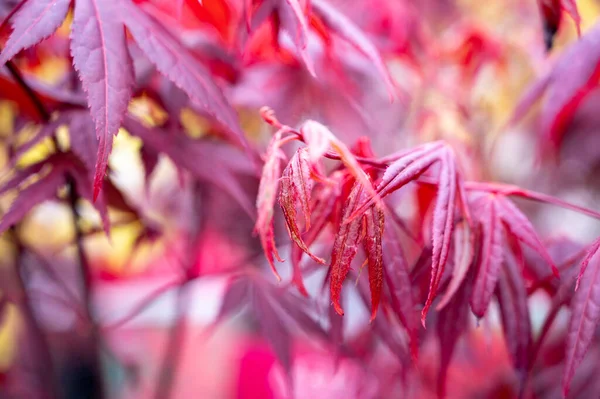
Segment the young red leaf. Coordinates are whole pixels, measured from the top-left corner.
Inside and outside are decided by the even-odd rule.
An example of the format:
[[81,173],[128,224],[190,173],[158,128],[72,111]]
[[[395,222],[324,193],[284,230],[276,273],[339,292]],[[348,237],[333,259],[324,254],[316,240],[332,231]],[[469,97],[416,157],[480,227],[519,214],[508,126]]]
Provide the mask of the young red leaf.
[[142,11],[129,0],[124,0],[121,5],[122,11],[126,16],[123,21],[136,42],[161,73],[170,79],[209,115],[211,116],[232,134],[231,138],[237,143],[248,148],[247,142],[239,124],[239,120],[235,111],[228,102],[220,88],[214,82],[210,74],[171,33],[152,17]]
[[256,207],[258,211],[258,215],[255,226],[255,230],[259,234],[264,251],[270,266],[277,279],[281,280],[274,264],[274,257],[281,262],[283,262],[279,255],[274,241],[273,224],[273,214],[281,172],[281,161],[285,156],[280,148],[282,131],[278,130],[273,136],[267,148],[265,156],[265,163],[260,181],[257,197]]
[[350,269],[351,263],[357,252],[363,225],[362,216],[344,224],[355,211],[359,204],[363,199],[363,189],[361,184],[356,182],[347,200],[343,216],[343,220],[334,242],[331,260],[330,271],[330,293],[334,308],[338,314],[343,315],[344,313],[340,303],[341,292],[343,284]]
[[571,307],[572,311],[567,340],[565,366],[562,384],[564,396],[567,396],[572,379],[577,368],[582,361],[594,336],[600,317],[600,260],[598,250],[598,246],[594,246],[584,261],[591,265],[584,270],[580,285],[573,298]]
[[367,255],[372,308],[371,311],[371,322],[375,319],[380,300],[383,287],[383,275],[382,240],[384,229],[384,212],[379,206],[372,206],[365,214],[365,219],[366,233],[364,241],[364,248]]
[[312,181],[310,178],[309,166],[305,158],[306,152],[304,148],[297,151],[284,171],[280,180],[279,203],[282,209],[289,235],[295,243],[317,263],[324,264],[324,260],[312,254],[303,240],[297,223],[296,212],[296,201],[299,201],[304,211],[306,219],[306,225],[310,227],[310,210],[309,206],[310,194],[312,190]]
[[70,6],[71,0],[30,0],[25,2],[21,8],[17,11],[12,19],[12,25],[13,31],[7,41],[0,55],[0,65],[4,65],[7,61],[11,59],[21,51],[33,46],[49,36],[58,29],[65,19]]
[[101,189],[108,162],[108,158],[112,148],[113,136],[117,134],[131,98],[134,81],[133,66],[127,47],[125,33],[121,22],[124,11],[121,1],[111,0],[78,0],[75,6],[71,34],[71,51],[74,66],[78,72],[84,89],[87,94],[90,111],[96,126],[96,132],[99,142],[94,184],[93,199],[95,201]]
[[488,307],[497,282],[503,259],[504,243],[502,224],[498,210],[497,202],[495,198],[489,198],[484,194],[474,202],[474,214],[478,216],[481,227],[481,246],[479,258],[477,264],[477,275],[475,279],[471,300],[471,308],[474,314],[479,318],[483,317]]
[[351,20],[333,6],[322,0],[311,0],[312,11],[319,17],[326,26],[351,44],[368,58],[373,64],[387,86],[391,100],[395,97],[395,87],[391,76],[387,69],[383,60],[377,49],[360,28],[355,25]]

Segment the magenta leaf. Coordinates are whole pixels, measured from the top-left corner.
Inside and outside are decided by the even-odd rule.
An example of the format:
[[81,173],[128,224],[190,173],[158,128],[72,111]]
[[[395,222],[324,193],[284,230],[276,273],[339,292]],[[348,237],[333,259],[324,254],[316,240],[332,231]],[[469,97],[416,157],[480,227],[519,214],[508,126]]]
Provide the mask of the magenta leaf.
[[96,126],[96,132],[99,142],[94,185],[93,200],[95,201],[100,191],[106,170],[113,140],[113,136],[117,134],[131,98],[134,81],[132,60],[127,49],[125,33],[122,24],[122,17],[125,12],[121,1],[111,0],[76,0],[71,35],[71,50],[74,66],[78,72],[88,99],[90,111]]
[[33,46],[49,36],[58,29],[65,19],[70,6],[71,0],[29,0],[17,11],[12,20],[12,26],[13,30],[0,55],[0,65],[4,65],[7,61],[11,59],[21,51]]

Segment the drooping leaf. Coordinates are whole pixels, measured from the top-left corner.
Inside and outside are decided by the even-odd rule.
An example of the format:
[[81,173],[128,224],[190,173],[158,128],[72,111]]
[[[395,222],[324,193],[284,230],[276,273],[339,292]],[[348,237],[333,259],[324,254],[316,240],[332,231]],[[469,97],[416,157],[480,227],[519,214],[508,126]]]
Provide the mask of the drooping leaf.
[[360,203],[363,199],[363,191],[361,183],[355,183],[345,205],[343,220],[334,242],[331,258],[330,273],[330,293],[334,308],[339,315],[345,314],[340,304],[342,287],[350,268],[352,261],[357,254],[360,237],[363,227],[363,222],[362,218],[357,218],[347,223],[344,223],[355,211]]
[[530,352],[532,348],[532,338],[527,293],[524,280],[516,260],[511,254],[504,257],[504,267],[500,273],[496,293],[498,299],[504,334],[506,344],[514,366],[519,375],[521,384],[523,384],[527,370],[529,366]]
[[127,49],[125,33],[122,24],[123,2],[115,0],[78,0],[75,5],[71,34],[71,51],[74,66],[78,72],[84,89],[86,91],[91,114],[96,126],[96,134],[99,141],[93,195],[94,202],[101,189],[112,146],[113,136],[117,134],[131,98],[134,81],[132,60]]
[[397,317],[408,332],[410,339],[411,352],[414,358],[417,358],[418,348],[418,322],[416,316],[414,298],[408,265],[397,234],[392,223],[388,223],[389,227],[385,227],[382,243],[384,274],[385,283],[388,289],[390,306]]
[[498,278],[503,260],[504,234],[496,200],[495,198],[486,198],[482,196],[478,200],[478,205],[473,208],[477,210],[472,213],[480,215],[479,222],[481,226],[481,246],[480,253],[477,265],[477,275],[475,279],[471,300],[471,308],[474,314],[479,318],[483,317],[490,303]]
[[371,309],[371,322],[375,319],[380,300],[383,287],[383,265],[382,242],[384,231],[384,211],[379,207],[375,205],[365,213],[365,228],[364,248],[367,255],[372,308]]
[[[305,215],[307,229],[310,228],[310,209],[309,202],[313,184],[310,175],[309,166],[306,157],[306,147],[298,150],[284,170],[280,182],[279,198],[279,203],[282,209],[289,235],[299,248],[311,257],[316,263],[325,264],[324,260],[314,255],[303,241],[300,230],[298,226],[296,214],[296,203],[299,202]],[[302,285],[301,281],[295,281]],[[300,278],[302,276],[295,276]]]
[[0,55],[0,65],[4,65],[7,61],[11,59],[21,51],[35,45],[55,32],[65,19],[70,6],[71,0],[32,0],[24,3],[22,7],[15,13],[11,23],[13,30]]
[[564,395],[567,396],[571,382],[577,368],[581,363],[588,349],[600,320],[600,262],[598,256],[597,246],[593,246],[592,250],[585,260],[590,265],[584,270],[580,285],[574,295],[571,306],[572,310],[567,339],[565,367],[563,376],[562,385]]
[[281,280],[274,264],[274,257],[281,262],[283,262],[279,255],[274,241],[273,222],[273,215],[281,171],[281,160],[285,157],[280,148],[282,131],[278,130],[272,138],[267,148],[265,155],[265,163],[260,181],[257,197],[256,207],[258,211],[258,217],[256,221],[255,228],[260,237],[262,246],[270,266],[277,279]]
[[552,259],[534,229],[531,223],[521,211],[506,197],[498,197],[497,201],[499,216],[503,221],[506,227],[513,235],[540,255],[550,266],[554,274],[558,277],[558,271]]

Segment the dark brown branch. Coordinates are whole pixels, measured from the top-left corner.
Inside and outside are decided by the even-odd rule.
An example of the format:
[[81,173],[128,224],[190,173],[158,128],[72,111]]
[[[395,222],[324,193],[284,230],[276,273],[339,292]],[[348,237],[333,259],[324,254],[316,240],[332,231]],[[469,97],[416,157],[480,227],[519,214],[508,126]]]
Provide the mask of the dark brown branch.
[[77,254],[83,286],[83,291],[84,309],[89,322],[90,332],[90,341],[93,351],[93,359],[95,370],[95,374],[99,380],[97,385],[101,391],[97,393],[97,397],[101,398],[105,397],[103,391],[104,387],[103,370],[101,362],[102,340],[100,329],[94,319],[92,302],[93,302],[92,294],[93,292],[91,268],[83,247],[83,234],[79,225],[80,216],[77,209],[78,198],[75,180],[69,175],[67,175],[67,183],[69,190],[69,201],[72,214],[75,233],[75,242],[77,250]]

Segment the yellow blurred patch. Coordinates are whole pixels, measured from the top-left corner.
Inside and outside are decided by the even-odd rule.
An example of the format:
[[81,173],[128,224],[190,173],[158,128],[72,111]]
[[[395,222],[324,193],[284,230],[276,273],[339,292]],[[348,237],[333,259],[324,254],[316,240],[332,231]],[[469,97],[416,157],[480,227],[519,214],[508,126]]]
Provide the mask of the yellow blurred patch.
[[10,368],[10,367],[14,361],[18,348],[18,334],[21,323],[21,318],[16,306],[9,303],[4,311],[5,312],[3,322],[0,326],[0,371],[4,371]]

